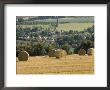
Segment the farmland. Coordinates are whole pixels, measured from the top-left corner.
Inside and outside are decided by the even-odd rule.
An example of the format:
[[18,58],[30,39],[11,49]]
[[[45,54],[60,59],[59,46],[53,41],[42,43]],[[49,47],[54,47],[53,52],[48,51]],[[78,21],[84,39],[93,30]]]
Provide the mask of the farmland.
[[78,54],[74,54],[72,55],[68,55],[59,59],[57,59],[53,57],[48,57],[47,55],[45,56],[37,56],[29,57],[29,60],[27,61],[18,61],[18,59],[17,57],[16,70],[17,70],[16,73],[19,74],[93,74],[94,72],[94,58],[93,54],[92,56],[84,55],[86,56],[79,56]]
[[[88,51],[91,47],[94,51],[94,32],[95,28],[94,20],[94,16],[19,16],[17,17],[16,18],[16,74],[93,74],[94,72],[94,55],[87,56],[88,52]],[[18,61],[19,55],[22,51],[28,53],[29,55],[29,59],[26,61],[19,61],[20,59]],[[21,55],[23,59],[26,56],[22,54]],[[62,55],[62,51],[66,52],[64,53]],[[79,52],[80,50],[81,54]],[[52,55],[49,54],[51,53]]]
[[[57,29],[58,31],[62,30],[63,31],[67,31],[71,30],[75,31],[73,30],[81,31],[88,28],[88,27],[92,27],[94,23],[94,17],[90,16],[91,17],[78,17],[80,16],[76,17],[71,17],[73,16],[69,17],[71,16],[67,17],[67,16],[64,18],[58,18],[58,24],[59,22]],[[57,23],[57,19],[55,17],[53,18],[50,17],[50,18],[42,16],[41,18],[40,16],[40,20],[38,17],[24,17],[24,19],[22,23],[17,24],[17,26],[20,26],[22,28],[35,28],[36,27],[41,29],[42,28],[45,30],[51,29],[55,27],[55,25],[51,25],[53,22],[54,24]],[[45,19],[46,18],[48,19]]]
[[[92,27],[93,25],[93,23],[60,23],[57,28],[58,32],[59,31],[63,30],[61,31],[67,31],[71,30],[76,31],[82,31],[88,28],[88,27]],[[50,25],[47,25],[43,24],[45,25],[39,24],[35,25],[20,25],[20,27],[25,28],[31,28],[35,27],[33,28],[37,27],[41,27],[46,30],[48,28],[50,28]],[[17,26],[19,26],[18,24]]]

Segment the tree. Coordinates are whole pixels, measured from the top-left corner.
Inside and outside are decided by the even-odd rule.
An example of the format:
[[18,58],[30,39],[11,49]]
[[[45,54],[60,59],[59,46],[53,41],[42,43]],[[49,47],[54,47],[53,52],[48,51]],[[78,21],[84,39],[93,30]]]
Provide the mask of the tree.
[[45,49],[42,49],[41,51],[41,55],[46,55],[47,53]]
[[52,45],[49,45],[46,49],[47,53],[48,52],[56,47]]
[[62,48],[64,51],[65,49],[68,55],[70,52],[71,51],[69,51],[71,47],[69,47],[71,46],[67,43],[63,45]]
[[85,40],[87,41],[82,41],[80,47],[79,45],[79,49],[82,48],[85,50],[86,50],[86,53],[89,48],[93,48],[93,42],[89,40]]
[[17,20],[17,24],[19,24],[23,23],[23,19],[24,18],[21,17],[17,18],[16,22]]

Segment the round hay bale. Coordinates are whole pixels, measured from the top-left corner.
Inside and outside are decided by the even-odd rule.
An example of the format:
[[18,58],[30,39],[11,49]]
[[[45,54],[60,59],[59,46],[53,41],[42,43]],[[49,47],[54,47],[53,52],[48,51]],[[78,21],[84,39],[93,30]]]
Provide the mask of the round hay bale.
[[80,55],[85,55],[86,53],[87,52],[83,49],[80,49],[78,53]]
[[56,49],[58,50],[53,49],[49,51],[48,55],[49,57],[53,57],[60,58],[66,55],[67,55],[66,51],[61,49]]
[[60,58],[68,54],[65,52],[67,51],[59,49],[55,51],[55,56],[56,58]]
[[62,57],[61,49],[60,51],[59,49],[55,51],[55,57],[58,58]]
[[21,51],[18,55],[18,60],[21,61],[27,61],[29,56],[28,52],[24,51]]
[[94,49],[93,48],[89,48],[87,51],[88,56],[89,55],[93,55],[94,53]]
[[64,50],[61,51],[62,57],[67,55],[67,52]]
[[55,57],[54,53],[55,55],[55,49],[53,49],[49,51],[48,56],[51,57]]

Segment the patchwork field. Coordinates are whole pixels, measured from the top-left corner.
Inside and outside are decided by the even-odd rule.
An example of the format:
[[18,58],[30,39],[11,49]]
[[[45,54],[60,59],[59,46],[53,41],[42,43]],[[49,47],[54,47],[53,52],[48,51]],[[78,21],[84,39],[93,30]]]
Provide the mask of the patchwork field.
[[[80,31],[84,31],[82,30],[89,28],[87,27],[92,27],[93,25],[93,23],[62,23],[64,24],[59,24],[58,28],[56,29],[66,31],[73,30],[74,31],[75,30]],[[43,25],[39,24],[37,25],[20,25],[20,27],[25,28],[30,27],[28,28],[37,27],[41,27],[45,29],[48,28],[50,28],[50,25]],[[18,24],[17,26],[19,26]]]
[[72,55],[69,55],[59,59],[53,58],[55,57],[41,56],[29,57],[29,60],[27,61],[18,61],[18,59],[17,57],[16,68],[16,74],[94,74],[94,56],[90,56],[86,55],[84,56],[80,56],[76,54]]

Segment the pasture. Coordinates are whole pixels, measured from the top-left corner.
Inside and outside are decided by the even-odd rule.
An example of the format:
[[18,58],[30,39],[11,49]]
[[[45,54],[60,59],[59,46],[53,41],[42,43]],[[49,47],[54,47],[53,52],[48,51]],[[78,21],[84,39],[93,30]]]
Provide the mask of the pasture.
[[93,54],[92,56],[84,55],[86,56],[79,56],[78,54],[74,54],[72,55],[68,55],[63,57],[59,59],[53,58],[55,57],[43,56],[39,56],[29,57],[29,60],[27,61],[18,61],[18,57],[16,63],[16,74],[94,74],[94,58]]
[[[71,30],[76,31],[84,31],[82,30],[89,28],[87,27],[92,27],[93,25],[93,23],[59,23],[58,27],[57,28],[58,31],[62,30],[63,31],[67,31]],[[20,25],[20,27],[24,28],[28,28],[39,27],[43,27],[41,28],[46,29],[50,28],[51,30],[50,26],[51,27],[49,23],[48,25],[42,24],[38,24],[34,25]],[[18,24],[17,26],[19,26]]]

